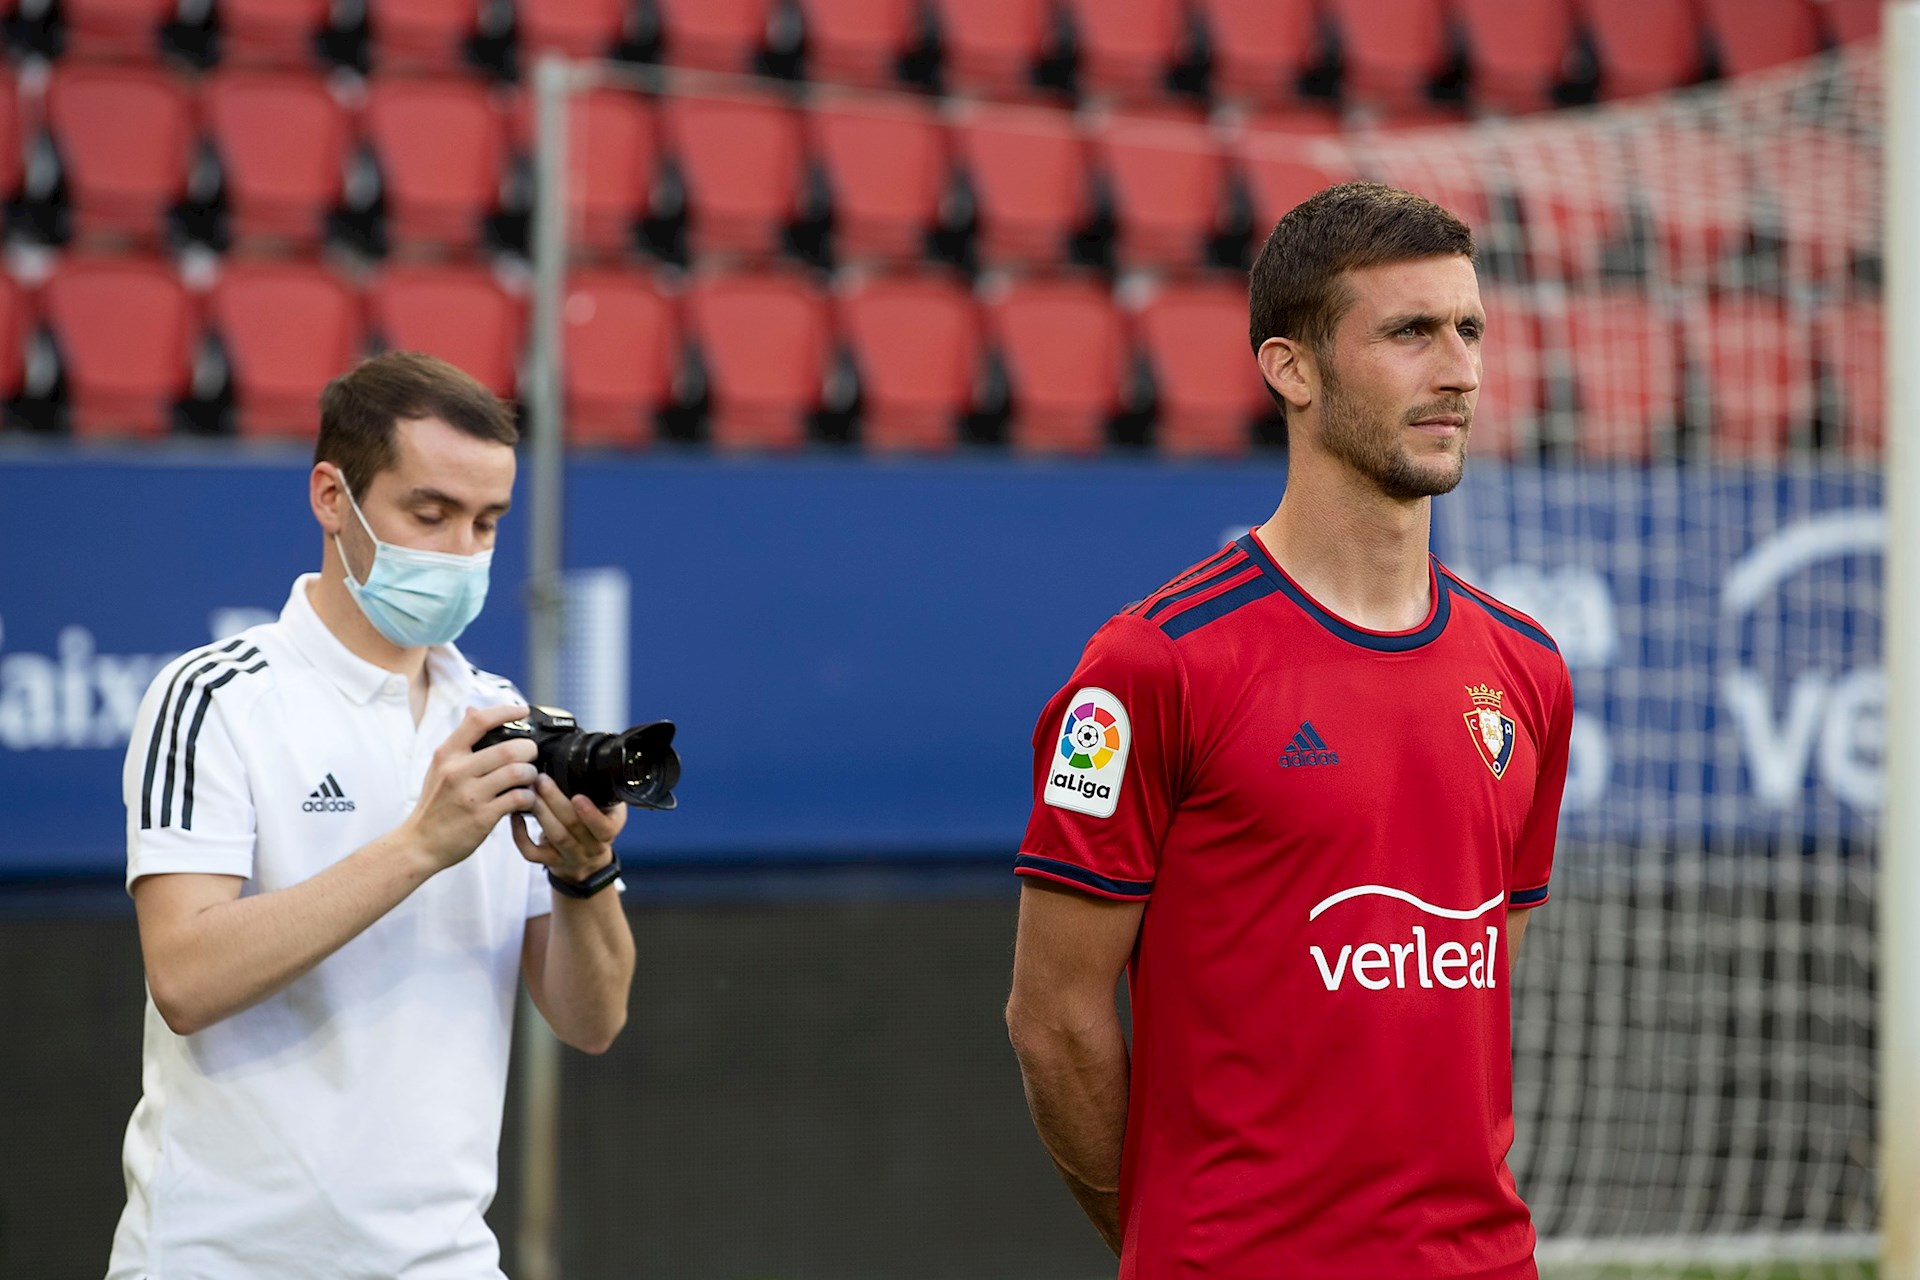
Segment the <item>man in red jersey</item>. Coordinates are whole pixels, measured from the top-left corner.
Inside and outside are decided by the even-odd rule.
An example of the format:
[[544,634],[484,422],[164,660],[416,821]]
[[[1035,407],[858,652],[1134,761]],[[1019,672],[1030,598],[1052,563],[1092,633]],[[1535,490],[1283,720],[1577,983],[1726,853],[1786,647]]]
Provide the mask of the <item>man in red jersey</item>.
[[[1569,671],[1539,625],[1462,582],[1429,555],[1430,500],[1460,482],[1479,382],[1483,320],[1468,228],[1425,198],[1374,184],[1344,184],[1309,199],[1277,224],[1251,273],[1251,335],[1260,370],[1288,417],[1288,483],[1273,518],[1106,622],[1035,730],[1035,806],[1015,867],[1024,880],[1008,1023],[1039,1134],[1068,1184],[1120,1260],[1121,1280],[1532,1280],[1534,1232],[1505,1160],[1513,1135],[1508,972],[1530,910],[1545,901],[1573,716]],[[1131,1053],[1116,1012],[1115,983],[1128,972],[1134,1028]]]

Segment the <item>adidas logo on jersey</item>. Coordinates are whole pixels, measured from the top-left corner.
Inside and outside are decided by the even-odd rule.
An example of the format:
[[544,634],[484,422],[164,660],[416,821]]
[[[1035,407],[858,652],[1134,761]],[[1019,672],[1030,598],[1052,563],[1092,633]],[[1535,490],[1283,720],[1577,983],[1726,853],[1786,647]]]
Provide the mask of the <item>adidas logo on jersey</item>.
[[1310,722],[1303,720],[1297,732],[1279,757],[1278,762],[1282,767],[1301,767],[1317,765],[1336,765],[1340,763],[1339,756],[1327,746]]
[[305,812],[350,812],[355,810],[355,802],[345,797],[339,783],[329,772],[322,783],[311,792],[309,798],[301,805]]

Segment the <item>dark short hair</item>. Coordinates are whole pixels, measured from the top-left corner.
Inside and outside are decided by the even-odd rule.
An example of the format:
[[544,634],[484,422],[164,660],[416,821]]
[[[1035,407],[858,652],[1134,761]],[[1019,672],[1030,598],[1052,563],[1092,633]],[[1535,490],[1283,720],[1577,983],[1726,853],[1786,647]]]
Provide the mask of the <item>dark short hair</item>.
[[1249,333],[1256,354],[1269,338],[1281,337],[1306,344],[1324,363],[1330,351],[1332,335],[1353,299],[1343,277],[1353,269],[1443,255],[1474,256],[1472,232],[1461,219],[1425,197],[1378,183],[1350,182],[1323,189],[1284,215],[1271,231],[1250,273]]
[[321,422],[313,460],[333,463],[340,469],[352,494],[362,496],[376,474],[395,465],[395,431],[400,421],[436,418],[473,437],[513,445],[520,439],[512,407],[460,368],[440,359],[419,352],[395,351],[372,357],[329,382],[320,396]]

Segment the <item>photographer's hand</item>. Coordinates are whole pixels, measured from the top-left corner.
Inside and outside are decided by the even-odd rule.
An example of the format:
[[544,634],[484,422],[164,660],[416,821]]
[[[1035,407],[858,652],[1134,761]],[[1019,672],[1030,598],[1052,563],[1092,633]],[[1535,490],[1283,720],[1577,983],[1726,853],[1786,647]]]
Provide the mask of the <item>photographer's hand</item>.
[[471,710],[434,754],[416,806],[403,825],[403,831],[427,856],[438,871],[468,858],[504,816],[516,814],[516,837],[520,832],[517,815],[534,807],[537,747],[528,739],[512,739],[476,752],[472,747],[487,731],[528,715],[528,706],[518,704]]
[[[553,913],[528,920],[522,967],[532,999],[561,1041],[590,1053],[605,1052],[624,1025],[634,965],[634,944],[618,893],[611,886],[585,899],[553,895]],[[612,842],[626,823],[627,807],[619,803],[604,812],[583,796],[567,797],[549,777],[539,777],[532,812],[541,824],[543,839],[533,841],[522,813],[512,815],[513,836],[522,856],[560,877],[580,882],[613,858]]]
[[537,842],[532,839],[522,812],[512,814],[512,828],[516,844],[527,861],[543,865],[557,877],[579,882],[606,865],[613,855],[612,843],[624,826],[627,816],[627,805],[619,803],[604,811],[585,796],[568,796],[549,777],[538,777],[533,802],[529,810],[538,821],[544,838]]

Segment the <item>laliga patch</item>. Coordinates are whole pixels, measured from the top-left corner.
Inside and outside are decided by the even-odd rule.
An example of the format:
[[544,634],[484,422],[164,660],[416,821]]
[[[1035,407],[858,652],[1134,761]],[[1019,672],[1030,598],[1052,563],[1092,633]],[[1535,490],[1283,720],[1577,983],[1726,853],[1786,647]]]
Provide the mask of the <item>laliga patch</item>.
[[1069,701],[1042,797],[1046,804],[1104,819],[1115,813],[1131,742],[1130,722],[1123,706],[1113,694],[1096,686],[1079,689]]

